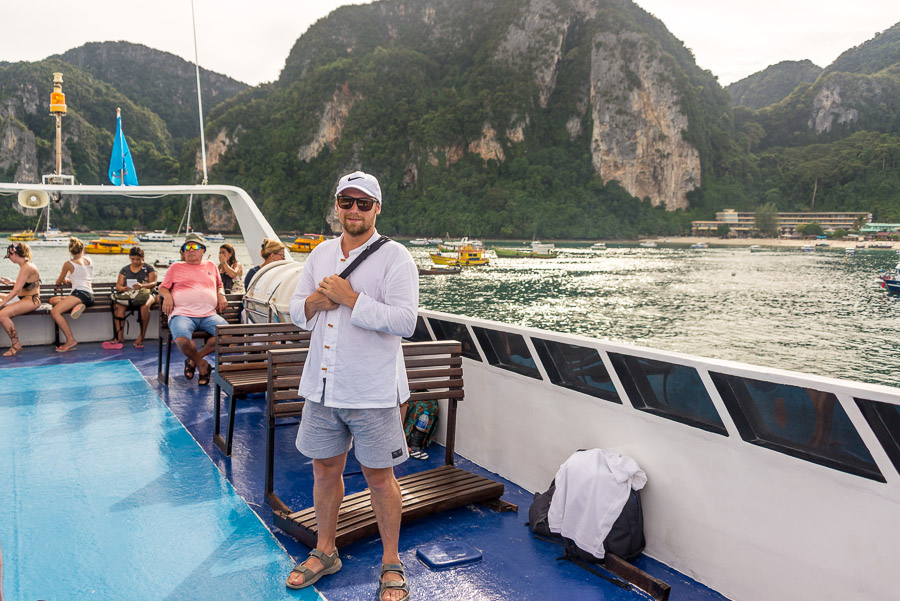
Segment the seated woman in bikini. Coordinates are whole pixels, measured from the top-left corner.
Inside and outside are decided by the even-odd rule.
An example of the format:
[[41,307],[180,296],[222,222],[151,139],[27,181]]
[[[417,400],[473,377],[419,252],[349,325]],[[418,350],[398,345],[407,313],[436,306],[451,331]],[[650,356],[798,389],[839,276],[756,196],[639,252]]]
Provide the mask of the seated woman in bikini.
[[12,318],[16,316],[26,314],[40,307],[40,275],[38,269],[31,261],[31,251],[27,244],[19,242],[10,244],[7,248],[5,257],[19,266],[19,272],[15,281],[5,278],[0,278],[0,283],[13,285],[12,290],[0,300],[0,323],[10,339],[12,346],[2,355],[9,358],[19,353],[22,349]]
[[65,262],[55,284],[62,285],[68,280],[73,288],[69,296],[55,296],[50,298],[49,303],[54,306],[51,312],[51,316],[59,327],[67,340],[64,344],[56,348],[56,352],[67,352],[73,350],[78,344],[73,335],[70,327],[64,317],[65,313],[70,312],[71,319],[78,319],[85,309],[94,303],[92,284],[94,268],[92,260],[84,254],[84,243],[76,237],[70,237],[68,247],[72,259]]

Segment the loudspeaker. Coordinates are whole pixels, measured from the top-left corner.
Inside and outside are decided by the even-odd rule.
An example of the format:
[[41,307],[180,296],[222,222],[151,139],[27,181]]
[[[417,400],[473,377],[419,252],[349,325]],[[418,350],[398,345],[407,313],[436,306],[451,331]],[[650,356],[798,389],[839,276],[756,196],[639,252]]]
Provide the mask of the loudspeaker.
[[18,193],[18,203],[22,206],[29,209],[38,209],[48,206],[50,199],[49,193],[39,190],[23,190]]

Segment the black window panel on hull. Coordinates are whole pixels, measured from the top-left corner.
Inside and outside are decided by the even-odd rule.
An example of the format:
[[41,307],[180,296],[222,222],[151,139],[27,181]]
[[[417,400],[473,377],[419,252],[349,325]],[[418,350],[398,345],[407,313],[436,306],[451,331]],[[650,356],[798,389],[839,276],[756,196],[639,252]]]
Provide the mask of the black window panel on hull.
[[429,333],[424,319],[422,316],[418,316],[414,333],[405,339],[414,342],[418,342],[431,341],[432,339],[430,333]]
[[538,338],[532,338],[536,351],[552,383],[556,385],[574,390],[609,401],[621,404],[622,402],[599,353],[596,349],[565,343],[546,340]]
[[481,358],[477,351],[473,340],[465,324],[457,323],[430,317],[428,319],[437,340],[454,340],[459,341],[462,345],[462,355],[467,358],[481,362]]
[[900,406],[882,402],[856,398],[856,402],[897,471],[900,472]]
[[473,330],[479,342],[489,364],[530,377],[537,379],[542,379],[539,371],[522,335],[475,326],[473,326]]
[[710,375],[742,438],[747,442],[837,470],[883,482],[884,478],[864,443],[835,395],[831,393],[801,386],[777,383],[738,376],[711,372]]
[[696,369],[692,367],[679,365],[656,360],[614,353],[609,353],[610,360],[627,394],[635,408],[650,413],[697,428],[727,436],[727,431]]

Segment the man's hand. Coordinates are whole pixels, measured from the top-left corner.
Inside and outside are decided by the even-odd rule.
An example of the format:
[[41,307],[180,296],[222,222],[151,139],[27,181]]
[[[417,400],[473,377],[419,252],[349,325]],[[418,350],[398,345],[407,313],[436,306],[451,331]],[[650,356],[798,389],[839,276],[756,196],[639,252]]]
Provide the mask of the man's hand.
[[305,310],[307,320],[311,319],[316,312],[321,311],[329,311],[337,308],[339,305],[317,290],[306,299],[304,308]]
[[162,297],[163,298],[161,306],[162,311],[169,316],[174,308],[174,304],[172,296],[167,295]]
[[218,293],[218,302],[217,304],[219,313],[223,313],[227,307],[228,303],[226,296],[222,293]]
[[334,302],[340,304],[345,305],[352,309],[355,305],[358,295],[346,280],[337,275],[333,275],[324,278],[316,291],[321,293]]

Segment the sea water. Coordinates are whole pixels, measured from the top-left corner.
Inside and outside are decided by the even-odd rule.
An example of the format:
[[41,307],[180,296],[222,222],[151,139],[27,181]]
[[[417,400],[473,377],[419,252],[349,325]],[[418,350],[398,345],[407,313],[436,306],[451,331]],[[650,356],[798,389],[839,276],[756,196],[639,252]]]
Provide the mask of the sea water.
[[[891,250],[861,250],[849,257],[840,248],[804,253],[793,247],[752,252],[746,247],[714,247],[696,250],[676,245],[653,248],[610,244],[607,250],[591,251],[586,244],[558,243],[559,257],[552,259],[492,259],[488,266],[466,268],[458,275],[420,276],[420,304],[423,308],[691,354],[865,382],[894,386],[900,366],[896,337],[900,329],[900,295],[888,295],[875,281],[880,270],[893,270],[899,257]],[[54,282],[68,256],[66,248],[34,248],[34,256],[45,284]],[[93,255],[96,281],[111,281],[128,262],[128,255]],[[178,248],[170,243],[143,243],[147,263],[178,258]],[[252,264],[251,255],[240,237],[228,237],[246,271]],[[428,267],[434,247],[409,247],[417,263]],[[8,261],[0,265],[0,275],[15,278],[15,267]],[[210,243],[206,258],[217,263],[219,243]],[[294,260],[305,261],[305,255],[294,253]]]

